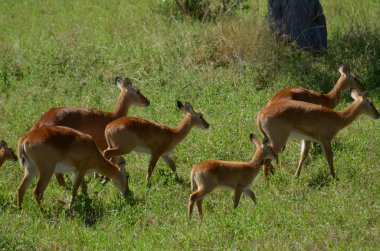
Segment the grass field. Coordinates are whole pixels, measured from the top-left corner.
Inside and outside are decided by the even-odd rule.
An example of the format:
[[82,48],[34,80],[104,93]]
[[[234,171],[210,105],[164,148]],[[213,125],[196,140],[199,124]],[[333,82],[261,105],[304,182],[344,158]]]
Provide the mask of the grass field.
[[[170,169],[160,160],[153,174],[152,186],[148,187],[145,179],[149,156],[135,153],[126,156],[133,198],[125,200],[111,184],[104,186],[89,178],[89,197],[79,196],[73,213],[68,208],[71,191],[61,189],[53,179],[45,193],[44,204],[47,214],[41,214],[29,188],[21,211],[15,207],[16,190],[23,176],[18,163],[7,162],[0,169],[0,249],[8,250],[21,249],[104,249],[170,249],[353,249],[378,250],[380,245],[380,138],[379,122],[364,115],[337,136],[333,143],[335,169],[340,180],[335,183],[328,174],[327,163],[320,147],[313,149],[300,178],[294,178],[299,151],[299,141],[290,140],[276,167],[276,172],[268,184],[260,174],[252,186],[258,200],[258,206],[254,207],[249,199],[243,195],[238,208],[233,210],[232,191],[224,189],[216,190],[205,199],[203,221],[195,217],[189,221],[186,216],[188,197],[190,193],[189,174],[193,165],[206,159],[249,160],[254,151],[248,135],[253,132],[262,137],[255,125],[255,116],[271,96],[285,86],[302,86],[324,91],[330,90],[339,76],[335,64],[343,62],[349,65],[370,92],[376,106],[380,109],[380,25],[378,21],[380,5],[377,0],[321,1],[326,13],[328,28],[328,50],[323,56],[314,57],[279,44],[269,32],[265,22],[266,0],[249,1],[249,8],[238,12],[222,21],[205,23],[171,16],[172,11],[170,1],[147,0],[71,1],[0,1],[0,136],[13,147],[17,147],[17,140],[27,133],[36,120],[51,107],[64,106],[80,106],[112,110],[119,92],[113,83],[115,76],[129,76],[151,102],[148,108],[132,107],[128,115],[146,118],[171,126],[177,125],[184,115],[176,109],[176,100],[191,102],[195,109],[201,110],[211,127],[206,131],[195,128],[173,154],[184,182],[175,182]],[[344,109],[352,100],[346,95],[343,102],[337,109]]]

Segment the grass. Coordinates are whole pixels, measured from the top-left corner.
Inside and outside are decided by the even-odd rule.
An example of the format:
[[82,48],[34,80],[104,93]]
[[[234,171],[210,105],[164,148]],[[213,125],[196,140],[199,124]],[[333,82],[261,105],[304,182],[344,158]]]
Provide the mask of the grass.
[[[380,60],[379,27],[377,20],[380,5],[375,1],[321,1],[326,13],[328,28],[328,51],[322,57],[313,57],[306,53],[291,50],[280,43],[270,34],[263,20],[266,8],[265,1],[250,1],[250,8],[220,22],[204,23],[170,16],[164,1],[50,1],[0,1],[0,129],[1,135],[11,146],[16,147],[18,139],[26,133],[40,116],[52,106],[81,106],[112,110],[119,92],[112,83],[115,76],[129,76],[151,101],[149,108],[132,107],[129,115],[147,118],[174,127],[184,116],[175,107],[176,100],[190,101],[196,109],[200,109],[211,126],[206,132],[195,128],[173,154],[183,183],[176,183],[168,167],[160,160],[153,174],[152,186],[148,188],[145,181],[149,156],[135,153],[126,156],[131,178],[130,186],[134,196],[124,200],[113,185],[102,186],[96,180],[89,180],[89,198],[79,196],[73,213],[68,210],[69,191],[60,188],[53,179],[45,194],[44,203],[47,213],[41,214],[32,195],[32,189],[27,190],[23,211],[17,210],[14,204],[17,187],[23,176],[18,164],[7,162],[0,171],[0,249],[260,249],[378,249],[380,234],[380,197],[379,166],[380,132],[374,120],[363,116],[339,134],[334,141],[335,166],[340,181],[334,182],[327,173],[327,164],[320,148],[314,148],[299,180],[293,178],[299,151],[299,142],[293,140],[289,142],[269,183],[260,175],[252,186],[259,203],[256,208],[244,195],[238,208],[233,210],[232,191],[220,189],[209,195],[204,202],[204,221],[186,219],[187,202],[190,191],[188,178],[192,165],[207,159],[249,160],[254,151],[248,135],[253,132],[261,136],[255,125],[254,117],[270,97],[283,87],[298,85],[324,91],[329,90],[338,78],[336,63],[348,63],[370,92],[379,107]],[[352,101],[347,97],[337,109],[343,109]]]

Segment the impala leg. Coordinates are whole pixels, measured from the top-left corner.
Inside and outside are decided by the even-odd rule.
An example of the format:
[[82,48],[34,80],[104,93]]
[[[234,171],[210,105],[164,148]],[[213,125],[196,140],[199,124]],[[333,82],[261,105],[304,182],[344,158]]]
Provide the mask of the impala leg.
[[330,142],[326,143],[322,143],[322,145],[327,161],[329,166],[330,172],[334,179],[337,179],[334,169],[333,162],[333,153],[332,151]]
[[162,157],[164,161],[170,168],[175,174],[176,176],[177,179],[178,177],[178,175],[176,171],[176,167],[175,163],[171,157],[169,156],[162,156]]
[[239,187],[237,187],[236,189],[235,187],[234,200],[234,209],[236,209],[239,203],[241,195],[243,191],[244,190]]
[[299,161],[295,175],[297,177],[301,176],[300,175],[302,166],[308,154],[310,148],[311,142],[306,140],[302,140],[300,159]]
[[59,185],[66,188],[66,181],[65,183],[64,175],[62,173],[59,173],[55,174],[55,175]]
[[52,171],[48,173],[40,173],[40,176],[34,191],[34,195],[41,210],[42,211],[43,211],[41,203],[43,196],[44,192],[46,189],[53,175]]
[[33,179],[36,175],[37,174],[33,171],[29,171],[26,167],[24,173],[24,177],[18,188],[17,206],[21,209],[22,204],[26,189],[29,187]]
[[[192,193],[189,198],[188,209],[188,217],[191,218],[193,211],[194,204],[197,203],[198,212],[201,218],[202,216],[203,218],[202,206],[203,198],[212,190],[204,190],[203,188],[199,188],[196,192]],[[198,203],[199,200],[202,200],[202,202]]]
[[201,218],[203,217],[203,209],[202,211],[203,198],[202,198],[196,201],[196,203],[198,212]]
[[74,182],[72,192],[72,197],[70,205],[70,210],[73,207],[77,192],[80,185],[84,183],[84,175],[82,173],[78,173],[75,175]]
[[193,211],[194,204],[196,200],[195,200],[194,196],[195,198],[196,196],[195,194],[198,192],[194,192],[196,193],[191,194],[189,198],[188,207],[188,217],[191,218]]
[[81,190],[83,195],[87,196],[88,195],[87,188],[87,184],[84,178],[84,176],[82,180],[80,187],[81,185]]
[[254,205],[257,205],[257,202],[256,197],[254,193],[250,188],[247,188],[243,190],[244,194],[246,195],[253,201]]
[[268,179],[270,173],[273,174],[274,174],[274,168],[272,164],[271,165],[271,161],[272,160],[268,159],[264,161],[264,174],[266,179]]
[[158,155],[153,155],[152,153],[149,163],[148,172],[146,178],[147,182],[151,177],[152,173],[155,167],[160,156]]

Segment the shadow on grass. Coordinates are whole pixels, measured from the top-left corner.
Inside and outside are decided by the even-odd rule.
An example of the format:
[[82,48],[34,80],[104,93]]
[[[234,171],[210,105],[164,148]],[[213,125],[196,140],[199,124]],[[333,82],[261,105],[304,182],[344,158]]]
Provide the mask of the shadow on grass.
[[323,172],[318,172],[308,183],[308,187],[314,189],[320,189],[327,186],[331,183],[332,179],[329,175],[327,175]]
[[14,210],[16,210],[15,200],[12,196],[4,194],[0,194],[0,213],[9,209]]
[[158,172],[158,177],[154,179],[154,182],[157,182],[162,185],[166,186],[170,186],[179,185],[187,187],[190,183],[186,181],[185,180],[184,178],[174,174],[171,170],[165,169],[159,169]]
[[75,217],[79,216],[82,219],[86,226],[90,227],[94,226],[97,222],[103,218],[105,209],[104,208],[101,204],[93,203],[93,201],[90,197],[82,195],[79,195],[76,199],[72,209],[67,209],[65,213],[67,217]]
[[131,192],[123,198],[120,199],[123,199],[124,203],[125,204],[126,204],[132,207],[138,204],[140,204],[144,202],[144,200],[142,198],[135,196],[133,192]]

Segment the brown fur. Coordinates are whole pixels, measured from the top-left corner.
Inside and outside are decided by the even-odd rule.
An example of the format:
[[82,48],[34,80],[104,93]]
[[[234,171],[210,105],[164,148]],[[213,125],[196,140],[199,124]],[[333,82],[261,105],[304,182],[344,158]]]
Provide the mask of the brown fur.
[[193,126],[203,127],[205,129],[209,127],[208,123],[204,119],[201,113],[194,111],[189,103],[184,106],[179,102],[180,109],[185,113],[185,116],[181,123],[176,127],[172,128],[147,120],[139,118],[120,118],[110,123],[106,128],[105,133],[108,144],[108,148],[104,151],[104,155],[107,159],[141,149],[142,148],[151,154],[147,177],[149,179],[158,160],[162,156],[167,165],[171,168],[173,172],[176,172],[176,167],[174,161],[171,159],[170,154],[174,149],[187,135]]
[[[200,216],[202,216],[202,203],[205,196],[219,186],[225,186],[234,189],[235,193],[234,198],[234,208],[238,207],[240,197],[243,192],[252,199],[255,205],[256,203],[256,198],[250,187],[253,181],[258,174],[265,159],[274,159],[275,157],[270,146],[262,146],[255,137],[251,133],[251,140],[257,147],[255,154],[251,161],[247,162],[231,162],[216,160],[208,160],[194,166],[191,173],[191,188],[193,192],[189,197],[188,212],[188,216],[191,217],[193,211],[194,203],[196,203]],[[195,191],[195,184],[197,187],[197,191]]]
[[[380,115],[365,92],[363,97],[359,96],[356,91],[352,91],[352,96],[355,100],[351,105],[342,111],[335,111],[320,105],[313,104],[300,101],[288,100],[280,101],[265,108],[259,112],[257,120],[258,126],[266,136],[273,147],[275,154],[279,153],[284,146],[291,133],[296,133],[304,140],[317,142],[322,144],[329,166],[331,174],[334,178],[336,177],[333,165],[333,156],[331,148],[331,141],[340,130],[347,126],[357,118],[361,114],[366,114],[377,120]],[[306,155],[301,157],[300,164],[297,169],[296,176],[300,176],[301,167]],[[266,162],[266,168],[269,168],[270,163]],[[308,148],[310,145],[304,147]]]
[[[120,78],[116,78],[115,82],[116,82],[120,90],[120,94],[113,112],[106,112],[96,109],[92,109],[77,107],[65,107],[53,108],[46,112],[36,123],[30,131],[40,127],[51,126],[63,126],[75,129],[83,133],[91,135],[97,145],[102,151],[107,148],[107,143],[104,136],[104,132],[107,125],[114,120],[127,115],[128,110],[131,104],[138,105],[149,106],[150,102],[137,88],[133,87],[131,81],[127,78],[122,82]],[[57,178],[60,185],[65,186],[63,175],[57,173]]]
[[279,101],[286,100],[295,100],[302,101],[310,103],[322,105],[331,109],[332,109],[339,103],[344,92],[348,91],[352,88],[356,90],[361,94],[364,90],[364,88],[361,84],[350,71],[349,67],[343,64],[339,66],[340,77],[336,83],[334,87],[329,93],[325,94],[315,91],[299,87],[287,88],[282,90],[276,94],[271,98],[267,104],[269,106],[274,103]]
[[41,201],[43,194],[52,176],[57,170],[57,164],[63,162],[71,167],[67,171],[72,171],[75,175],[71,205],[73,204],[79,186],[82,182],[85,175],[91,171],[95,171],[110,178],[115,184],[121,192],[125,193],[129,190],[125,172],[120,171],[118,167],[103,157],[91,136],[70,128],[58,126],[50,126],[35,129],[19,140],[18,150],[20,159],[20,163],[25,172],[24,178],[18,189],[18,198],[17,205],[21,208],[25,191],[35,176],[39,175],[39,179],[34,193],[39,206]]
[[[267,107],[279,101],[292,100],[302,101],[315,104],[321,105],[326,107],[332,109],[339,103],[342,97],[344,92],[348,91],[352,88],[356,90],[361,94],[365,90],[361,84],[351,72],[350,74],[350,69],[347,65],[341,64],[338,69],[340,73],[340,77],[336,83],[334,87],[329,93],[325,94],[315,91],[299,87],[289,88],[284,89],[279,92],[271,98],[267,105]],[[303,163],[309,151],[310,141],[306,140],[302,140],[301,147],[300,159],[298,163],[298,167],[302,166]],[[270,170],[273,174],[273,166],[271,165],[265,167],[265,174],[268,175]]]
[[13,161],[17,161],[18,159],[13,149],[8,147],[7,143],[3,140],[1,140],[0,145],[0,167],[2,166],[4,162],[8,160]]
[[40,127],[49,126],[63,126],[72,128],[84,133],[91,135],[98,147],[102,150],[107,149],[107,143],[104,137],[104,131],[107,124],[121,117],[126,116],[129,108],[132,104],[145,106],[149,106],[150,102],[146,97],[141,94],[139,90],[133,87],[129,79],[127,77],[120,89],[120,94],[113,112],[106,112],[96,109],[92,109],[77,107],[66,107],[52,108],[43,115],[33,127],[32,130]]

